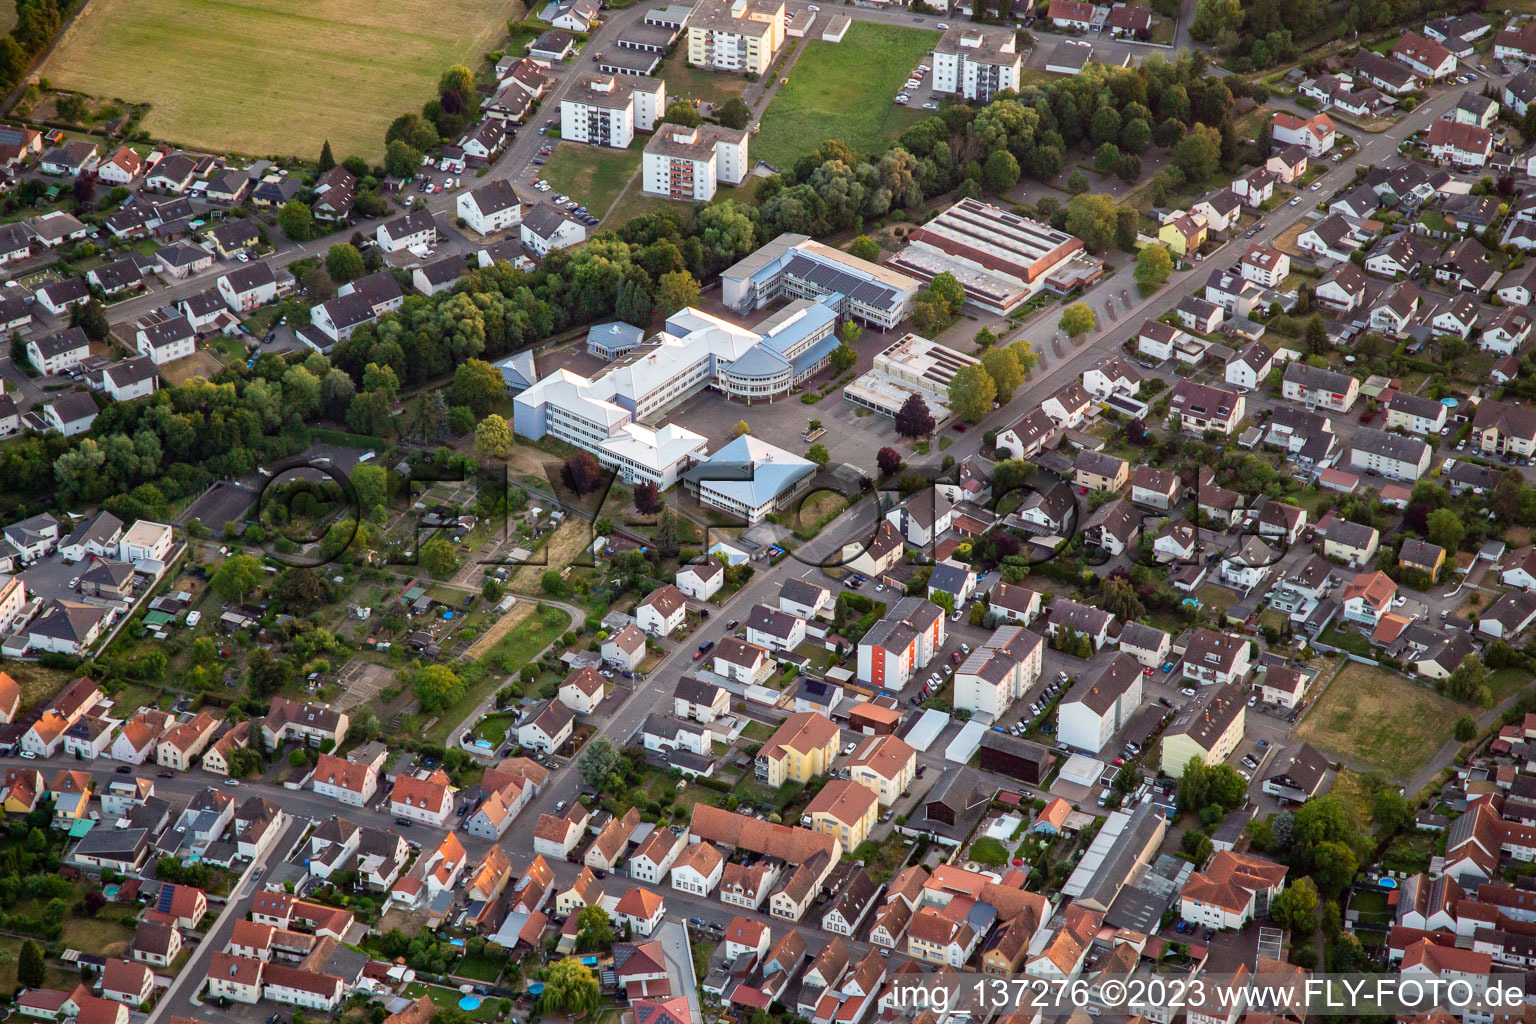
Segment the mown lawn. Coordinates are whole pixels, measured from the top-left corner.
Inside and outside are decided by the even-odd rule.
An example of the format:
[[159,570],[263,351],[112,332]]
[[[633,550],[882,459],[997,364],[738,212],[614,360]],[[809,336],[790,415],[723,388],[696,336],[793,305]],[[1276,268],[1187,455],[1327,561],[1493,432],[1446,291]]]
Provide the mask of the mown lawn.
[[[434,94],[439,75],[456,63],[476,68],[506,33],[508,6],[488,0],[396,0],[385,5],[364,0],[315,0],[301,5],[282,0],[234,0],[213,4],[197,0],[91,0],[41,70],[53,86],[99,97],[152,104],[143,126],[151,135],[184,145],[257,155],[292,154],[314,160],[328,138],[338,159],[353,153],[375,161],[383,156],[385,129],[395,117],[416,109]],[[512,16],[521,17],[521,4],[513,3]]]
[[1299,727],[1298,736],[1332,755],[1403,779],[1413,774],[1450,738],[1453,725],[1466,712],[1465,706],[1391,672],[1352,662],[1343,669]]
[[744,76],[720,73],[690,66],[687,62],[686,37],[663,62],[656,74],[666,82],[668,103],[675,99],[693,100],[718,105],[742,96],[748,83]]
[[585,205],[592,216],[602,218],[624,190],[640,167],[646,137],[637,137],[629,148],[622,150],[571,142],[560,142],[540,172],[556,192],[565,194]]
[[[468,688],[463,698],[439,714],[436,722],[424,737],[430,742],[443,743],[452,729],[457,728],[472,711],[489,693],[500,687],[508,674],[515,674],[520,667],[534,658],[570,627],[571,619],[568,613],[558,608],[547,607],[520,623],[495,644],[491,651],[479,660],[492,668],[479,685]],[[499,671],[493,666],[501,666],[506,671]]]
[[761,132],[750,142],[751,155],[785,170],[826,139],[838,139],[862,153],[876,153],[913,123],[930,113],[915,103],[904,108],[892,102],[911,71],[923,62],[940,37],[939,32],[859,21],[853,24],[840,44],[813,39],[787,74],[788,84],[780,88],[763,117]]

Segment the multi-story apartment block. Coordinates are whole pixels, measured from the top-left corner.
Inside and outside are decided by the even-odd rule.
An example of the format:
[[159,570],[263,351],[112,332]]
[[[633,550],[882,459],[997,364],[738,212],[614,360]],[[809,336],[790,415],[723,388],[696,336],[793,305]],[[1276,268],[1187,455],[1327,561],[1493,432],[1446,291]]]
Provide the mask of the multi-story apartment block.
[[687,26],[687,59],[690,64],[714,70],[764,75],[786,38],[786,15],[783,0],[707,0],[695,8]]
[[1021,64],[1013,30],[1003,28],[987,28],[972,24],[956,25],[947,31],[933,53],[933,87],[935,92],[960,94],[967,100],[989,102],[1001,91],[1018,89]]
[[828,770],[838,750],[840,730],[829,718],[814,712],[799,712],[789,716],[756,755],[756,776],[771,787],[779,787],[788,782],[805,783]]
[[954,708],[969,710],[983,721],[997,721],[1013,702],[1023,697],[1039,678],[1043,659],[1044,641],[1041,636],[1021,626],[1007,625],[1000,627],[962,662],[954,677]]
[[714,197],[719,183],[739,186],[748,172],[748,132],[707,124],[692,127],[669,123],[660,125],[645,147],[642,168],[642,188],[644,192],[679,200],[707,202]]
[[626,148],[633,142],[635,131],[651,131],[665,107],[666,101],[664,80],[631,76],[586,75],[580,78],[561,101],[561,133],[563,139],[614,148]]

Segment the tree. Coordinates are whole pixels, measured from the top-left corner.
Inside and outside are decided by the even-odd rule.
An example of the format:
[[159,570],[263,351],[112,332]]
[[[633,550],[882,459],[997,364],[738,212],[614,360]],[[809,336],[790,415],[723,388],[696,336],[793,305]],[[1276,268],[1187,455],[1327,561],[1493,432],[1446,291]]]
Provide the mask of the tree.
[[465,683],[447,666],[437,664],[423,666],[411,675],[412,692],[424,714],[435,714],[453,705],[465,695]]
[[1058,328],[1073,338],[1090,332],[1097,328],[1096,314],[1085,302],[1076,302],[1065,307],[1058,323]]
[[332,245],[328,251],[325,263],[326,270],[333,281],[339,283],[350,282],[362,276],[365,272],[364,260],[359,250],[349,243],[338,243]]
[[904,463],[902,457],[896,449],[886,446],[879,449],[877,453],[877,466],[882,476],[891,476],[898,472]]
[[1372,797],[1372,817],[1382,832],[1389,835],[1402,831],[1414,825],[1416,815],[1414,805],[1394,788],[1384,786]]
[[1101,587],[1100,596],[1100,607],[1128,622],[1138,619],[1145,614],[1145,608],[1130,580],[1122,576],[1108,578]]
[[1089,187],[1089,182],[1086,175],[1081,169],[1071,171],[1066,183],[1066,188],[1069,193],[1076,195],[1086,193]]
[[424,152],[403,140],[396,140],[388,143],[386,148],[385,167],[387,173],[398,178],[408,179],[415,175],[422,164]]
[[475,430],[475,446],[477,454],[483,459],[505,457],[512,446],[512,433],[504,418],[494,412],[481,420]]
[[894,418],[896,431],[900,437],[916,438],[930,435],[935,427],[935,420],[927,404],[919,394],[913,393],[906,400]]
[[986,185],[991,191],[1000,193],[1012,188],[1020,179],[1021,171],[1017,159],[1007,149],[1000,149],[993,152],[987,159],[983,167],[983,175]]
[[1478,732],[1477,721],[1470,715],[1465,715],[1456,722],[1454,735],[1457,742],[1467,742],[1475,738]]
[[1024,371],[1018,360],[1018,354],[1012,346],[1007,347],[988,348],[981,356],[981,364],[995,385],[997,402],[1005,405],[1012,399],[1014,391],[1024,379]]
[[420,545],[418,556],[421,566],[435,578],[441,579],[449,577],[458,569],[460,562],[457,551],[451,542],[442,537],[433,537]]
[[1186,136],[1175,144],[1171,155],[1173,163],[1185,176],[1186,180],[1192,183],[1200,183],[1213,176],[1219,168],[1221,153],[1221,137],[1217,130],[1206,125],[1196,124]]
[[1320,315],[1315,315],[1309,319],[1304,332],[1304,341],[1309,354],[1321,356],[1327,354],[1332,347],[1327,333],[1326,326]]
[[842,341],[830,355],[830,364],[834,373],[842,373],[853,367],[856,363],[858,358],[857,350],[847,341]]
[[663,507],[658,487],[654,482],[642,481],[634,487],[634,497],[637,511],[645,515],[653,515],[659,513]]
[[483,599],[489,603],[494,604],[502,599],[505,594],[505,586],[494,578],[487,578],[482,585],[481,595]]
[[1320,901],[1316,885],[1311,878],[1304,876],[1295,880],[1270,902],[1270,915],[1275,922],[1288,929],[1305,941],[1309,941],[1316,928]]
[[46,982],[46,969],[42,949],[29,938],[23,942],[17,961],[17,981],[20,986],[30,988],[41,988]]
[[1074,196],[1069,202],[1065,230],[1081,238],[1090,251],[1099,252],[1106,250],[1114,245],[1117,233],[1118,213],[1113,199],[1106,195],[1087,194]]
[[1153,293],[1167,281],[1173,269],[1172,259],[1166,247],[1160,244],[1148,244],[1141,249],[1138,255],[1134,274],[1141,296],[1147,296]]
[[583,908],[577,917],[577,947],[579,951],[605,951],[611,947],[614,940],[614,934],[608,913],[599,905],[594,904]]
[[579,1017],[595,1011],[599,1003],[600,993],[597,980],[591,971],[577,959],[570,958],[550,964],[543,972],[543,989],[539,997],[539,1008],[544,1015],[564,1014]]
[[744,419],[739,421],[732,427],[732,433],[733,437],[740,437],[751,433],[750,425]]
[[1458,550],[1466,532],[1466,528],[1458,514],[1451,509],[1443,508],[1430,513],[1427,519],[1427,536],[1429,541],[1440,546],[1453,555]]
[[682,309],[695,305],[700,301],[701,289],[699,282],[686,270],[664,274],[658,283],[657,299],[666,314],[670,316]]
[[1491,690],[1487,684],[1487,670],[1482,660],[1476,654],[1463,659],[1444,682],[1444,692],[1458,698],[1476,702],[1484,706],[1490,706],[1492,702]]
[[825,466],[830,460],[831,456],[827,449],[824,445],[818,443],[810,446],[807,453],[807,458],[819,466]]
[[696,127],[701,123],[702,119],[697,111],[689,101],[684,99],[676,99],[667,105],[661,121],[679,124],[688,127]]
[[1152,142],[1152,130],[1147,120],[1143,118],[1136,118],[1126,122],[1122,130],[1121,144],[1122,148],[1132,154],[1138,154],[1145,150]]
[[324,141],[317,167],[318,174],[324,174],[336,166],[336,162],[332,152],[331,145],[328,139]]
[[597,737],[587,744],[578,759],[578,771],[583,781],[589,786],[600,791],[618,788],[623,783],[616,776],[623,763],[623,757],[607,738]]
[[872,262],[877,261],[880,254],[880,246],[867,235],[858,235],[849,245],[848,250],[849,254],[857,258]]
[[456,368],[449,397],[454,404],[467,406],[478,416],[486,415],[501,396],[505,394],[505,383],[499,370],[486,361],[472,358],[466,360]]
[[741,130],[747,127],[751,119],[751,109],[738,97],[734,97],[713,111],[715,117],[723,126],[737,130]]
[[319,606],[327,597],[325,584],[317,573],[309,567],[299,566],[286,568],[278,575],[272,586],[272,595],[284,606],[293,610],[308,610]]
[[839,335],[843,342],[850,346],[858,342],[863,332],[863,327],[851,318],[843,321],[839,329]]
[[296,242],[305,242],[311,238],[313,233],[313,215],[308,206],[296,199],[285,204],[278,213],[278,224],[287,238]]
[[210,585],[214,591],[226,600],[243,603],[247,596],[261,581],[263,573],[262,563],[251,555],[236,554],[226,559],[212,575]]
[[564,474],[566,484],[580,496],[594,491],[601,479],[601,468],[594,456],[582,450],[565,461]]
[[1106,142],[1099,146],[1095,151],[1093,163],[1094,170],[1101,175],[1109,175],[1114,173],[1119,169],[1121,161],[1121,154],[1119,149],[1114,143]]
[[71,310],[71,326],[80,328],[91,341],[104,341],[110,336],[110,324],[102,306],[96,298],[92,297],[83,305],[73,306]]
[[1321,891],[1333,896],[1338,895],[1352,882],[1358,869],[1358,860],[1353,850],[1342,842],[1327,841],[1317,844],[1313,854],[1314,868],[1312,876]]
[[952,378],[948,389],[949,405],[954,412],[969,423],[978,423],[990,412],[997,394],[997,386],[983,365],[970,364],[957,371]]

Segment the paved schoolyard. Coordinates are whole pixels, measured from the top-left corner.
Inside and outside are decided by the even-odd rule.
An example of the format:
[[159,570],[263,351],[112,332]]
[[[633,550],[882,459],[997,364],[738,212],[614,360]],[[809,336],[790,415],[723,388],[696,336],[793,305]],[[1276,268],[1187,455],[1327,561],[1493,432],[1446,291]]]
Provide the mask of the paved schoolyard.
[[227,522],[243,520],[256,499],[256,493],[239,484],[219,480],[213,485],[178,518],[178,523],[183,525],[195,518],[213,535],[219,535]]

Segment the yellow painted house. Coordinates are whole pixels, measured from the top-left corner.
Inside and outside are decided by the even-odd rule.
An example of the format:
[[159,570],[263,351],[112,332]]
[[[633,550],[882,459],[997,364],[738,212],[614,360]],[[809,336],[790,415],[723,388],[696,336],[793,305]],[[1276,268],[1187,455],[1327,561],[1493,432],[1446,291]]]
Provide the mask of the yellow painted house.
[[1222,762],[1231,754],[1243,737],[1245,725],[1245,697],[1236,683],[1223,686],[1204,707],[1187,722],[1176,724],[1165,733],[1162,743],[1161,771],[1174,778],[1181,778],[1191,758],[1198,758],[1205,764],[1212,765]]
[[1439,573],[1445,563],[1446,553],[1440,546],[1412,538],[1404,540],[1399,552],[1398,564],[1400,568],[1412,569],[1428,574],[1432,583],[1437,581]]
[[832,780],[825,785],[808,806],[805,813],[810,818],[812,830],[839,839],[844,849],[851,849],[862,843],[877,820],[879,803],[875,792],[852,780]]
[[801,712],[789,716],[756,756],[756,776],[759,781],[776,788],[788,782],[806,783],[816,776],[827,772],[838,749],[840,730],[829,718],[815,712]]
[[1194,253],[1204,244],[1207,234],[1207,227],[1203,219],[1186,212],[1181,212],[1171,217],[1163,223],[1159,231],[1158,237],[1175,255],[1184,256]]

